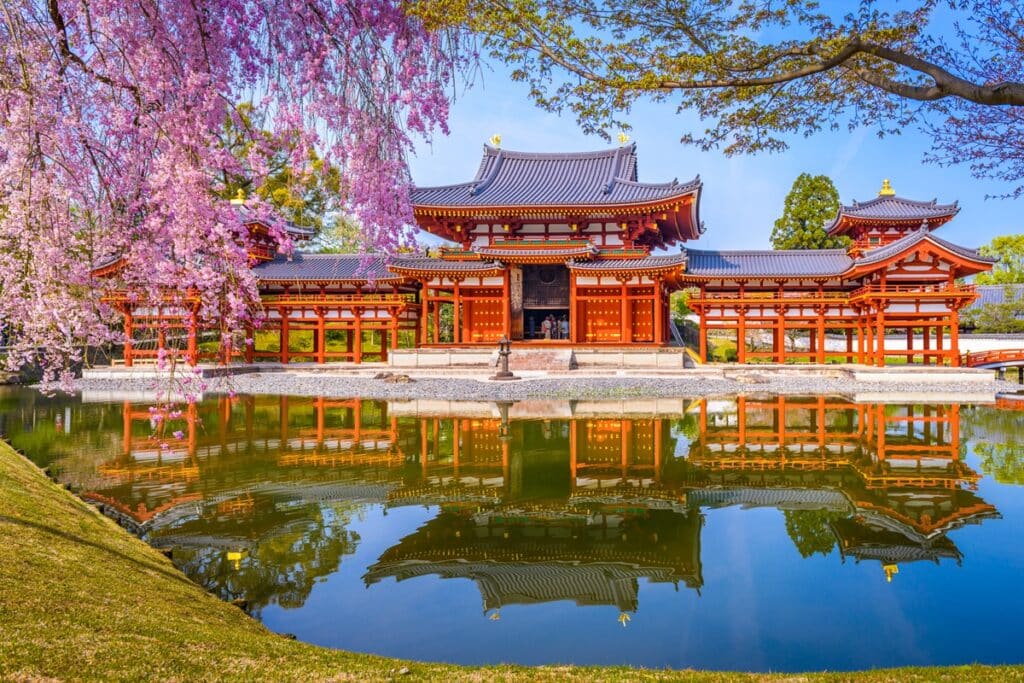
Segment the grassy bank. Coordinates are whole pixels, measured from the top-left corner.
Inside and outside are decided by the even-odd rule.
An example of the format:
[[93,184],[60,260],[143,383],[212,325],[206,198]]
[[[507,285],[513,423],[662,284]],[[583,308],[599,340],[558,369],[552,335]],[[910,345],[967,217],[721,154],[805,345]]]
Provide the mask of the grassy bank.
[[211,597],[182,576],[167,559],[49,481],[36,468],[0,442],[0,679],[9,680],[298,680],[464,679],[483,680],[596,680],[791,681],[844,680],[873,681],[908,680],[983,681],[1024,680],[1024,669],[1015,667],[893,670],[852,674],[790,676],[644,671],[619,668],[523,667],[470,668],[399,661],[319,648],[274,635],[236,608]]

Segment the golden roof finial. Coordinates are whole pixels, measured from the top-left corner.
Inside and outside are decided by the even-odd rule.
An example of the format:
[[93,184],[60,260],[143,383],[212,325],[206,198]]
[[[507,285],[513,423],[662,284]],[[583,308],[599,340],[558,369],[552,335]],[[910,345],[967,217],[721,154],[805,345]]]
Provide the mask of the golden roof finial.
[[618,618],[618,622],[625,628],[631,620],[631,616],[625,612],[621,612]]
[[234,205],[240,205],[245,203],[246,197],[245,192],[242,188],[238,188],[235,197],[230,200],[230,203]]
[[890,180],[886,178],[883,181],[882,187],[879,192],[879,196],[894,196],[895,192],[890,183]]
[[886,579],[887,582],[892,583],[892,576],[899,573],[898,565],[894,564],[887,564],[882,566],[885,573]]
[[499,148],[501,145],[502,136],[499,134],[493,134],[489,140],[489,144],[494,147]]
[[630,138],[624,131],[620,131],[617,136],[619,144],[622,146],[624,146],[629,142]]

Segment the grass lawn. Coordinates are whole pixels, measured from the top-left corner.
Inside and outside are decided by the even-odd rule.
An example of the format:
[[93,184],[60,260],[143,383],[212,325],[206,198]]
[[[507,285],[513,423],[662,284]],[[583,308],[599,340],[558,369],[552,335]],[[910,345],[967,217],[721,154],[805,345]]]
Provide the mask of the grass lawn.
[[166,558],[45,478],[38,469],[0,441],[0,680],[21,681],[51,680],[298,681],[371,680],[578,680],[805,681],[834,680],[877,681],[991,681],[1024,680],[1024,667],[962,667],[946,669],[905,669],[849,674],[773,675],[652,671],[617,668],[543,667],[535,668],[505,666],[476,668],[399,661],[320,648],[272,634],[238,609],[211,596],[186,579]]

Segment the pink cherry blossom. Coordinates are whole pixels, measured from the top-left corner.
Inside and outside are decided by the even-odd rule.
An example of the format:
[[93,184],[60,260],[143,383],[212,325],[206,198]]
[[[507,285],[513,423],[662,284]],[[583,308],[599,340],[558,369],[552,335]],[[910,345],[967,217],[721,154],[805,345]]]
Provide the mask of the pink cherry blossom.
[[[288,135],[297,143],[289,161],[296,178],[312,172],[310,151],[315,149],[329,168],[341,168],[345,180],[343,204],[364,226],[367,242],[385,251],[400,245],[412,220],[406,162],[415,141],[447,130],[448,92],[462,66],[457,35],[430,32],[396,0],[339,3],[328,0],[49,0],[10,0],[0,17],[0,323],[11,344],[8,365],[42,362],[47,381],[69,380],[74,364],[84,361],[83,348],[118,340],[116,310],[99,295],[108,284],[91,276],[96,265],[123,258],[114,283],[137,302],[156,301],[168,294],[167,307],[221,330],[224,337],[259,324],[259,302],[247,255],[249,235],[238,208],[216,198],[224,176],[246,175],[261,183],[269,152],[258,135],[247,160],[241,162],[218,142],[227,120],[240,121],[234,106],[250,101],[265,118],[260,124],[275,134]],[[253,197],[246,204],[246,214],[267,223],[283,250],[290,249],[281,224],[268,205]],[[174,362],[161,356],[161,367]]]

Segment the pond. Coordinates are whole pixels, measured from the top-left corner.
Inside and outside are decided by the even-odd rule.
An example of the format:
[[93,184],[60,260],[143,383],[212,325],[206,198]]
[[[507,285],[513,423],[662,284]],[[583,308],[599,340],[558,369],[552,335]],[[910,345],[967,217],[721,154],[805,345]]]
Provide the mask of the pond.
[[272,629],[324,646],[416,659],[465,663],[574,663],[785,671],[934,664],[1022,662],[1024,475],[1019,411],[1012,405],[866,404],[831,396],[601,402],[450,403],[437,401],[376,402],[276,396],[214,396],[172,417],[157,437],[145,396],[115,394],[45,397],[27,389],[0,393],[0,432],[76,492],[171,556],[189,577],[225,600],[245,599],[248,611]]

